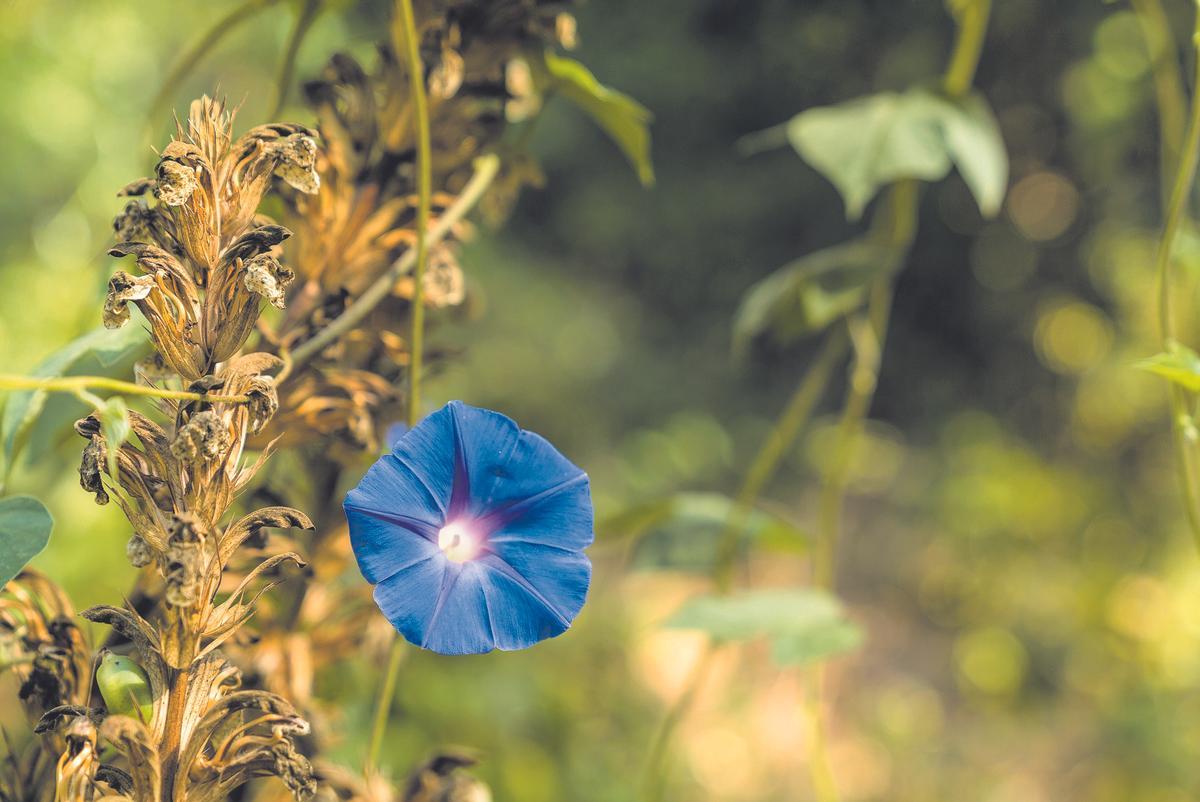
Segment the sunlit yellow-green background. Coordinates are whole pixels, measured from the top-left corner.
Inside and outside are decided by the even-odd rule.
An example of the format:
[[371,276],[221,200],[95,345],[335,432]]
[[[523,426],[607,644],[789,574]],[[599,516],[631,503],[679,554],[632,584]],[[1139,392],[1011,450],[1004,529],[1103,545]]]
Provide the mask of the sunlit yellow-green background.
[[[1200,565],[1182,518],[1168,440],[1163,386],[1130,365],[1157,350],[1153,254],[1160,217],[1158,127],[1148,52],[1132,9],[1121,3],[998,1],[978,82],[999,116],[1013,163],[1009,198],[999,218],[983,222],[957,176],[924,192],[918,242],[900,282],[880,387],[851,491],[838,588],[868,635],[864,649],[833,664],[831,758],[846,800],[1033,802],[1068,800],[1183,802],[1200,786]],[[929,79],[940,71],[953,29],[939,2],[746,0],[594,1],[580,8],[581,61],[653,109],[658,186],[645,192],[604,136],[570,108],[551,107],[533,142],[549,176],[546,190],[525,196],[506,230],[481,234],[463,260],[485,303],[476,319],[439,324],[434,341],[466,350],[428,389],[430,404],[456,397],[504,411],[550,438],[592,474],[600,517],[676,489],[731,492],[812,352],[807,345],[737,363],[730,356],[730,321],[744,288],[792,258],[851,234],[834,190],[788,150],[740,157],[734,142],[808,107]],[[170,63],[234,3],[8,0],[0,9],[0,372],[22,371],[99,320],[116,190],[149,170],[171,120],[146,117]],[[447,742],[478,747],[497,799],[529,802],[637,800],[642,760],[665,705],[678,693],[703,641],[658,625],[705,581],[683,571],[628,561],[624,543],[600,540],[593,598],[570,634],[524,653],[455,659],[411,653],[385,761],[398,773]],[[772,668],[760,646],[725,650],[680,732],[668,793],[673,800],[808,800],[801,676]],[[64,431],[60,445],[15,468],[6,492],[38,494],[58,519],[52,545],[36,564],[70,589],[80,606],[119,600],[133,579],[122,548],[128,533],[116,507],[96,507],[75,481],[79,441]],[[296,3],[277,3],[240,28],[198,66],[170,100],[176,109],[204,90],[240,102],[243,126],[263,122]],[[367,56],[387,16],[386,3],[329,2],[300,51],[298,75],[312,75],[335,49]],[[808,524],[843,382],[837,377],[813,428],[788,455],[768,496]],[[350,657],[320,688],[341,704],[341,759],[359,764],[376,666]],[[807,574],[802,556],[753,558],[741,578],[764,584],[800,583]],[[1186,341],[1200,343],[1191,315],[1200,239],[1190,227],[1182,241],[1186,280],[1176,289]],[[1162,0],[1185,50],[1192,3]],[[305,109],[291,104],[285,117],[309,123]]]

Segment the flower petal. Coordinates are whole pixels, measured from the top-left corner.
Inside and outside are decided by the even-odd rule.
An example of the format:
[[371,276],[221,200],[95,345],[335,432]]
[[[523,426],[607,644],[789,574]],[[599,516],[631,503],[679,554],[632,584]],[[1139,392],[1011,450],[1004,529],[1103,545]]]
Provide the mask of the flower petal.
[[594,522],[588,477],[581,472],[578,476],[529,498],[521,500],[495,511],[480,522],[493,533],[488,537],[488,544],[500,552],[500,544],[520,542],[550,546],[560,549],[580,551],[590,545],[594,539]]
[[562,455],[545,439],[534,433],[522,430],[509,418],[493,411],[472,407],[455,400],[446,406],[454,415],[456,442],[456,461],[465,464],[469,496],[466,502],[466,511],[471,517],[486,518],[520,503],[530,505],[533,500],[552,496],[556,488],[586,479],[586,474]]
[[410,565],[378,584],[374,591],[374,600],[389,622],[409,641],[418,645],[424,643],[429,623],[433,615],[448,568],[449,562],[438,554],[430,558]]
[[541,640],[559,635],[567,629],[583,605],[590,580],[591,566],[586,556],[581,553],[515,543],[506,549],[516,564],[495,554],[481,558],[479,562],[488,572],[483,586],[496,646],[503,650],[525,649]]
[[442,654],[455,655],[487,653],[495,648],[491,620],[482,585],[483,569],[476,563],[457,564],[449,561],[443,581],[423,638],[419,643],[422,647]]
[[[545,610],[558,624],[557,634],[568,628],[583,607],[592,577],[592,564],[585,553],[514,540],[492,547],[491,553],[479,558],[479,564],[488,569],[488,575],[509,581],[496,583],[510,588],[510,597],[517,592],[525,599]],[[512,625],[505,626],[504,612],[491,608],[495,619],[492,627],[499,643],[503,632],[511,632]]]
[[349,525],[352,548],[363,576],[372,584],[378,584],[416,563],[441,553],[436,541],[418,530],[426,526],[423,522],[402,520],[384,513],[355,507],[348,498],[344,508]]

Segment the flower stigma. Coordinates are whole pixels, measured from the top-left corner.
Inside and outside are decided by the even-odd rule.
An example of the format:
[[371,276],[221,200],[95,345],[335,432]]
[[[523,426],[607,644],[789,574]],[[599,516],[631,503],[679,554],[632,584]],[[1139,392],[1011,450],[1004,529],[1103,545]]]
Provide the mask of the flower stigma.
[[448,559],[454,562],[461,563],[474,559],[480,552],[480,543],[477,537],[462,524],[457,522],[448,524],[439,531],[438,545]]

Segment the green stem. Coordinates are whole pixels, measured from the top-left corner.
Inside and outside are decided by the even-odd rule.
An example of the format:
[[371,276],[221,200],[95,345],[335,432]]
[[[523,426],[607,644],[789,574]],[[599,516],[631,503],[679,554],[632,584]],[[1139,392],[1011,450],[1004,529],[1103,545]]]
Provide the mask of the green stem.
[[299,50],[304,38],[316,19],[321,6],[321,0],[306,0],[285,47],[284,55],[277,78],[275,92],[275,99],[268,119],[275,120],[279,117],[287,101],[294,75]]
[[[420,58],[418,33],[411,0],[397,0],[393,34],[396,52],[405,54],[408,65],[416,129],[418,205],[416,223],[416,241],[412,299],[407,421],[411,429],[419,420],[424,322],[423,280],[427,258],[427,241],[432,193],[431,134],[423,64]],[[369,778],[376,771],[401,665],[402,645],[400,638],[393,633],[388,664],[376,706],[374,723],[364,771]]]
[[1180,70],[1179,56],[1170,22],[1159,0],[1132,0],[1131,4],[1140,25],[1150,57],[1159,119],[1162,185],[1164,208],[1169,202],[1169,177],[1174,174],[1183,145],[1187,112],[1187,99]]
[[[1159,287],[1159,323],[1163,349],[1170,350],[1174,343],[1174,324],[1171,303],[1171,270],[1175,243],[1187,213],[1187,204],[1195,179],[1200,153],[1200,104],[1194,91],[1186,135],[1179,161],[1162,234],[1156,254],[1156,265]],[[1172,429],[1177,455],[1177,462],[1186,514],[1198,548],[1200,548],[1200,500],[1197,496],[1194,444],[1190,435],[1193,425],[1192,418],[1187,407],[1188,399],[1183,389],[1172,384],[1168,387],[1172,420]],[[1198,10],[1193,41],[1200,44],[1200,10]],[[1200,82],[1200,57],[1196,62],[1196,80]]]
[[[845,333],[840,330],[829,334],[816,357],[809,365],[791,398],[757,453],[747,473],[719,538],[713,573],[714,584],[718,593],[728,593],[732,586],[738,546],[756,502],[787,452],[810,417],[836,366],[842,359],[848,343]],[[693,669],[683,690],[666,710],[647,755],[643,777],[644,798],[650,802],[662,801],[666,786],[667,763],[674,733],[689,711],[698,691],[710,669],[717,647],[710,645]]]
[[388,662],[374,712],[372,727],[367,757],[364,767],[364,775],[369,779],[378,771],[378,762],[390,715],[392,702],[394,698],[404,651],[402,641],[394,635],[389,648]]
[[30,377],[10,374],[0,374],[0,390],[36,390],[52,392],[65,392],[78,395],[91,389],[108,390],[125,395],[145,396],[175,400],[239,404],[249,402],[248,397],[207,394],[185,391],[163,390],[105,377],[85,376],[49,378]]
[[665,714],[650,746],[643,776],[643,799],[647,802],[660,802],[665,798],[666,782],[666,764],[674,734],[694,702],[696,696],[710,673],[717,650],[715,645],[709,643],[694,665],[681,692]]
[[[845,494],[850,470],[877,385],[878,372],[886,339],[893,295],[891,270],[871,287],[866,318],[853,324],[852,332],[855,348],[854,364],[830,462],[826,468],[818,506],[819,525],[813,560],[814,585],[832,591],[836,580],[836,559]],[[942,82],[943,91],[951,98],[960,98],[970,91],[984,46],[992,0],[957,0],[951,5],[957,25],[955,45]],[[819,802],[838,802],[840,796],[828,761],[826,733],[828,726],[823,698],[825,668],[819,665],[810,675],[810,693],[806,703],[812,743],[809,762],[810,781]],[[915,237],[919,204],[919,184],[914,180],[902,180],[892,187],[879,224],[871,234],[888,246],[897,260],[905,259]]]
[[774,475],[783,457],[792,445],[810,417],[823,392],[827,388],[834,369],[840,362],[846,350],[848,342],[845,332],[840,328],[828,335],[818,354],[802,377],[791,398],[757,453],[736,497],[734,506],[719,537],[713,578],[718,591],[724,594],[731,589],[738,546],[756,502],[767,484]]
[[201,36],[199,40],[178,59],[168,74],[151,104],[148,119],[147,131],[149,132],[180,83],[201,60],[227,35],[240,25],[279,0],[247,0],[231,9],[225,16],[220,18]]

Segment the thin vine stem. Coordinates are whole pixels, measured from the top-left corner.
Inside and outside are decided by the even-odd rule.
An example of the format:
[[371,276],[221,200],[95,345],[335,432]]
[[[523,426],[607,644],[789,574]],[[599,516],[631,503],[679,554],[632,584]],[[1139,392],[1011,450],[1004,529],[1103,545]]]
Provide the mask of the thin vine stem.
[[204,32],[194,45],[187,49],[171,68],[150,106],[146,127],[147,135],[151,134],[152,123],[169,103],[171,96],[195,66],[230,33],[243,23],[252,18],[261,11],[281,1],[279,0],[246,0],[233,8]]
[[[1171,272],[1175,244],[1187,212],[1187,205],[1195,180],[1200,154],[1200,101],[1197,96],[1197,90],[1193,90],[1190,115],[1162,233],[1156,253],[1156,267],[1159,289],[1158,309],[1160,333],[1163,349],[1169,351],[1175,346],[1174,325],[1171,302]],[[1200,549],[1200,499],[1197,494],[1194,454],[1194,423],[1188,409],[1188,399],[1183,389],[1171,383],[1168,389],[1177,464],[1186,514],[1196,544]],[[1198,3],[1193,39],[1194,45],[1200,45],[1200,3]],[[1200,56],[1196,60],[1196,81],[1200,83]]]
[[106,377],[88,376],[45,378],[32,377],[10,374],[0,374],[0,390],[36,390],[52,392],[64,392],[79,395],[90,390],[107,390],[124,395],[144,396],[175,400],[238,404],[248,403],[250,399],[245,395],[234,396],[159,389]]
[[[429,224],[432,193],[432,162],[430,125],[423,64],[420,58],[419,41],[412,0],[397,0],[393,34],[396,52],[406,54],[414,112],[417,146],[417,180],[418,202],[416,221],[416,241],[413,277],[408,394],[407,403],[407,423],[411,429],[419,420],[424,330],[424,292],[423,281],[427,259]],[[386,731],[403,655],[403,642],[394,632],[389,649],[388,663],[377,703],[364,772],[369,777],[375,772]]]
[[[744,533],[755,504],[785,455],[808,421],[835,368],[845,354],[848,344],[845,332],[840,329],[829,334],[798,384],[790,399],[753,459],[720,535],[713,570],[713,581],[717,593],[728,593],[732,588],[738,543]],[[701,686],[709,674],[718,647],[710,643],[693,667],[683,689],[665,712],[648,751],[643,776],[644,798],[649,802],[658,802],[664,798],[668,758],[674,733],[689,711]]]
[[1179,55],[1171,25],[1160,0],[1132,0],[1131,5],[1140,26],[1150,57],[1159,121],[1162,185],[1164,207],[1169,204],[1170,177],[1174,174],[1183,145],[1187,113],[1187,99],[1180,68]]
[[[893,298],[893,279],[890,272],[871,286],[866,316],[851,325],[855,356],[847,394],[840,417],[831,459],[826,469],[818,505],[819,524],[813,562],[813,582],[818,588],[833,590],[836,580],[836,557],[849,472],[875,394]],[[943,93],[952,98],[960,98],[970,92],[986,38],[992,0],[955,0],[950,5],[957,27],[955,43],[942,83]],[[819,664],[809,675],[808,692],[805,704],[810,734],[809,778],[818,802],[839,802],[840,796],[828,758],[827,740],[828,725],[825,701],[826,668]],[[899,260],[905,259],[915,237],[919,207],[919,184],[911,179],[897,182],[888,193],[887,206],[878,229],[871,234],[883,241]]]
[[286,45],[276,81],[275,98],[268,118],[273,120],[278,118],[287,103],[293,80],[299,51],[305,37],[318,16],[322,5],[321,0],[305,0]]

